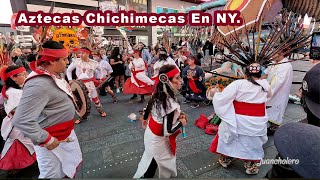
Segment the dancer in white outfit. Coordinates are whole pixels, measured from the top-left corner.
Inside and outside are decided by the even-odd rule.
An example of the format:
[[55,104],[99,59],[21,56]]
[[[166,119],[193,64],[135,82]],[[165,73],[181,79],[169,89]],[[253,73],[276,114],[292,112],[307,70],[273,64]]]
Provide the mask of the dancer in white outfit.
[[36,160],[36,156],[33,145],[32,141],[28,138],[24,136],[18,128],[12,125],[12,118],[19,103],[20,99],[22,95],[22,87],[25,81],[27,73],[25,68],[13,65],[8,67],[4,66],[1,70],[1,78],[5,85],[2,90],[2,95],[4,98],[4,105],[7,116],[3,119],[1,129],[1,133],[2,137],[5,141],[4,147],[1,153],[0,165],[0,169],[5,170],[16,170],[23,169],[33,164]]
[[216,114],[220,117],[222,121],[219,127],[218,135],[215,138],[210,148],[211,152],[222,154],[223,155],[219,158],[219,162],[223,167],[227,167],[231,162],[232,158],[238,158],[244,160],[247,174],[257,174],[259,171],[257,164],[264,156],[264,150],[262,145],[268,141],[267,132],[267,125],[268,117],[266,113],[266,108],[265,104],[268,97],[272,97],[271,88],[266,79],[260,79],[261,75],[261,68],[259,64],[253,62],[246,71],[247,79],[234,81],[224,89],[221,93],[219,92],[215,93],[213,100],[214,109]]
[[[67,77],[70,82],[72,79],[72,72],[75,68],[76,70],[77,79],[82,81],[86,86],[89,92],[89,96],[94,103],[95,106],[97,110],[101,115],[103,117],[107,116],[106,112],[103,111],[102,105],[98,95],[98,93],[96,89],[97,84],[99,84],[96,79],[95,76],[95,72],[97,69],[100,70],[99,65],[99,63],[89,58],[89,56],[91,52],[88,48],[84,47],[79,50],[81,53],[81,57],[82,58],[78,59],[79,58],[73,59],[73,61],[69,66],[67,70]],[[80,123],[80,120],[76,122],[76,123]]]
[[144,95],[149,94],[151,94],[153,90],[154,81],[151,80],[146,74],[148,67],[145,61],[140,57],[140,53],[138,50],[134,50],[134,55],[133,53],[134,58],[132,62],[128,65],[131,70],[131,74],[132,74],[131,78],[127,79],[123,87],[123,93],[126,94],[135,94],[129,99],[133,99],[137,98],[137,94],[141,94],[141,98],[140,103],[144,103]]
[[267,105],[268,106],[267,111],[269,118],[270,127],[268,129],[268,134],[271,135],[276,131],[278,127],[282,124],[285,111],[288,104],[289,96],[292,84],[293,74],[293,69],[291,63],[288,63],[288,59],[282,56],[280,56],[276,62],[279,63],[283,63],[281,64],[273,65],[268,67],[265,71],[265,74],[269,75],[268,76],[268,81],[270,84],[272,88],[273,94],[273,96],[268,100]]
[[176,143],[175,141],[176,137],[180,132],[180,128],[186,125],[187,119],[185,114],[181,112],[179,104],[175,95],[181,87],[182,80],[179,74],[179,70],[173,65],[165,65],[160,69],[159,82],[156,87],[156,91],[149,102],[144,116],[145,121],[148,121],[148,125],[145,132],[144,139],[145,150],[136,172],[133,178],[150,178],[154,177],[157,168],[159,168],[159,178],[168,178],[177,176],[176,159]]

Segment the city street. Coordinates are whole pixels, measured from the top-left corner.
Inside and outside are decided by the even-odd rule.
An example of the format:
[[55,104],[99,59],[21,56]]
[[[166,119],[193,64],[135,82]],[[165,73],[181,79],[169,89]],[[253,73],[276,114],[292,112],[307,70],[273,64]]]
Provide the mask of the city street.
[[[146,153],[135,177],[152,178],[156,165],[160,165],[153,178],[163,177],[183,179],[218,178],[228,179],[235,178],[249,179],[283,178],[288,177],[319,178],[320,156],[315,150],[320,149],[316,136],[319,132],[320,112],[319,92],[320,36],[320,0],[159,0],[0,0],[0,91],[1,140],[0,145],[0,179],[63,178],[89,179],[110,178],[133,179],[146,147]],[[146,121],[142,121],[143,112],[151,97],[154,106],[147,109],[153,112],[145,137]],[[218,131],[219,115],[224,122],[219,127],[219,136],[213,133]],[[174,111],[179,105],[171,99],[178,98],[181,112]],[[171,94],[167,103],[165,94]],[[214,99],[215,107],[208,99]],[[205,123],[203,116],[210,117]],[[158,113],[159,105],[164,107]],[[183,132],[177,135],[179,128]]]
[[[88,121],[75,126],[83,154],[83,163],[76,175],[77,178],[132,178],[136,170],[144,150],[143,138],[144,132],[139,121],[132,123],[128,122],[128,115],[131,113],[139,114],[139,111],[147,104],[138,104],[139,99],[135,101],[129,101],[130,95],[117,94],[119,100],[117,104],[113,104],[109,95],[101,98],[105,109],[108,114],[106,118],[100,117],[94,107]],[[214,112],[213,106],[202,105],[196,109],[192,109],[189,104],[182,104],[182,110],[186,112],[189,118],[188,124],[186,128],[187,138],[183,138],[180,134],[177,140],[177,160],[178,178],[263,178],[272,165],[262,165],[259,175],[246,175],[242,162],[238,160],[233,163],[227,170],[217,164],[218,155],[212,154],[209,150],[210,144],[214,137],[206,134],[200,129],[194,125],[194,122],[202,113],[208,116]],[[292,122],[297,122],[306,118],[306,114],[300,105],[289,103],[285,115],[285,123]],[[273,138],[272,135],[264,146],[265,152],[265,159],[271,159],[275,157],[277,152],[273,144]],[[311,66],[310,62],[302,61],[292,62],[293,69],[298,70],[309,70]],[[293,82],[301,82],[305,73],[298,72],[294,72]],[[299,89],[300,85],[292,85],[291,92],[293,94]],[[0,177],[4,178],[4,172],[0,171]],[[183,97],[178,98],[182,101]]]
[[[106,118],[100,117],[94,107],[88,121],[76,126],[76,130],[80,143],[83,155],[83,163],[80,170],[77,174],[77,178],[132,178],[136,170],[144,150],[143,140],[144,132],[139,121],[132,123],[128,122],[128,116],[131,112],[137,114],[147,104],[139,104],[138,100],[134,101],[129,101],[130,95],[117,94],[119,100],[117,104],[112,104],[110,96],[103,96],[102,101],[105,109],[108,114]],[[177,160],[178,178],[263,178],[272,165],[262,165],[259,174],[251,176],[245,174],[245,170],[241,161],[237,160],[227,170],[217,164],[218,155],[210,153],[208,149],[214,137],[206,134],[200,129],[194,125],[194,122],[202,113],[208,116],[214,112],[213,107],[202,105],[196,109],[192,109],[189,104],[182,104],[182,110],[187,113],[189,120],[186,130],[187,134],[187,138],[183,138],[180,134],[177,140]],[[305,119],[306,116],[301,106],[294,104],[289,104],[285,114],[285,123],[292,122],[296,122]],[[264,145],[265,153],[265,159],[270,159],[275,157],[277,152],[273,144],[273,137],[269,137],[268,142]],[[292,63],[294,70],[307,70],[311,67],[309,62],[302,61]],[[294,72],[294,82],[301,81],[305,73],[298,72]],[[292,85],[292,93],[299,89],[299,85]],[[179,100],[183,100],[182,96]]]

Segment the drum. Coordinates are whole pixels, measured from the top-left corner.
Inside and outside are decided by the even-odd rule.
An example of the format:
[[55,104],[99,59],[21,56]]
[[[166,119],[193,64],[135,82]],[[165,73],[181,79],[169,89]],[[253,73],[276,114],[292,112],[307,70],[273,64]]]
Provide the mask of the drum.
[[80,81],[76,80],[72,80],[74,81],[70,81],[70,86],[75,100],[76,106],[76,111],[80,118],[82,119],[86,119],[90,113],[91,107],[91,103],[90,98],[88,94],[88,90],[85,85],[85,84]]

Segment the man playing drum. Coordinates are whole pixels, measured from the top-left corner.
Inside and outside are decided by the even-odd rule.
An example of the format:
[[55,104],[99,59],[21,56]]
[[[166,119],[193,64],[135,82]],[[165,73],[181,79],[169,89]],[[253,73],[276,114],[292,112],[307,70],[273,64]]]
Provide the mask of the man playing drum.
[[75,68],[76,69],[76,73],[78,80],[81,80],[86,86],[89,92],[89,96],[94,103],[95,106],[97,110],[101,115],[104,118],[107,114],[103,111],[102,106],[102,105],[98,96],[98,93],[96,89],[95,80],[96,82],[95,75],[95,71],[101,68],[97,67],[99,66],[98,62],[95,61],[89,58],[89,56],[91,52],[88,48],[84,47],[79,50],[81,53],[81,58],[79,59],[73,59],[73,61],[69,66],[67,70],[67,77],[70,82],[72,79],[72,72]]

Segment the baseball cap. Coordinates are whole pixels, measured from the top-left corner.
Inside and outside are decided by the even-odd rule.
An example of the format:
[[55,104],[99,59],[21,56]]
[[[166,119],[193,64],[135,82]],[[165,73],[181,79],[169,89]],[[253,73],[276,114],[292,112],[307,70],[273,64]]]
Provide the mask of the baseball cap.
[[303,80],[302,85],[302,92],[305,98],[306,103],[309,110],[318,118],[320,118],[320,63],[316,65],[307,72]]
[[295,160],[296,163],[287,164],[298,174],[304,178],[320,178],[320,173],[319,169],[320,165],[320,127],[308,124],[302,123],[289,123],[279,127],[279,129],[275,132],[274,137],[274,143],[277,150],[279,154],[282,159],[286,159]]

